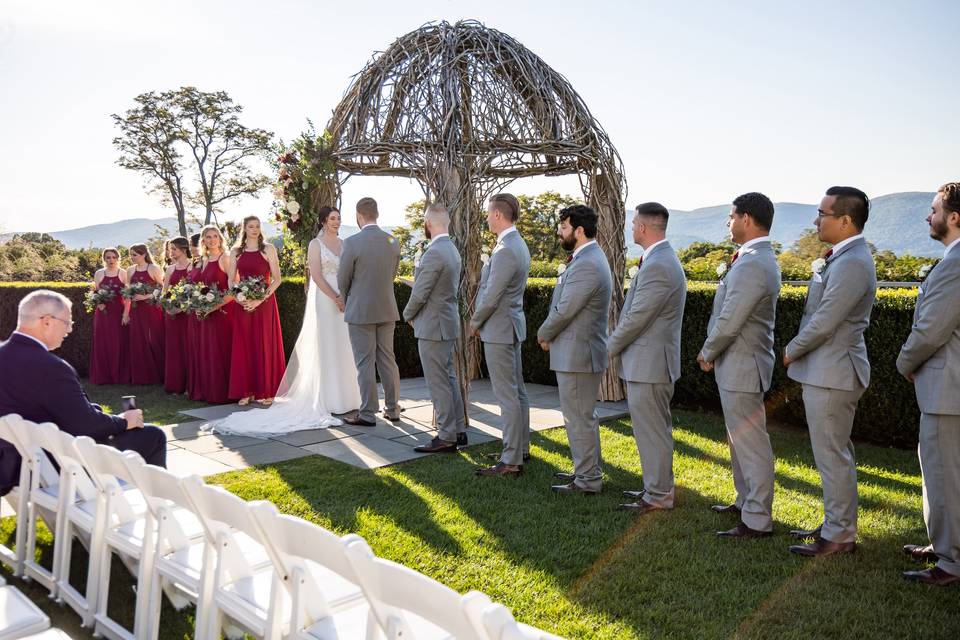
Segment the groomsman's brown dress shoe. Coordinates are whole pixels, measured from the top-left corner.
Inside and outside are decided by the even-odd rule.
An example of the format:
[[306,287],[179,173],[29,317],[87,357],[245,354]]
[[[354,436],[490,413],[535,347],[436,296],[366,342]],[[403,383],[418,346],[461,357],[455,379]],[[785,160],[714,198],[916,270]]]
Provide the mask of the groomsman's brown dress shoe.
[[518,476],[523,474],[523,466],[506,465],[502,462],[487,468],[478,469],[474,472],[477,476],[488,477],[504,476],[513,475]]
[[638,502],[632,503],[619,504],[617,510],[634,512],[642,515],[654,511],[663,510],[663,507],[658,507],[640,499]]
[[457,453],[457,444],[444,441],[438,437],[434,437],[429,444],[418,446],[414,448],[414,452],[431,453]]
[[638,490],[627,490],[623,491],[623,495],[628,498],[631,498],[637,500],[641,499],[645,493],[645,489]]
[[809,557],[814,557],[852,553],[856,550],[856,542],[838,543],[829,541],[821,537],[817,537],[814,542],[810,544],[792,545],[788,548],[790,552]]
[[466,432],[458,433],[456,442],[457,446],[464,446],[468,445],[468,438]]
[[600,491],[584,488],[579,486],[572,482],[568,483],[570,484],[556,485],[551,486],[551,491],[562,494],[577,493],[581,493],[585,495],[596,496]]
[[821,530],[822,526],[818,526],[817,528],[809,530],[800,529],[798,530],[792,530],[788,533],[793,537],[801,539],[808,538],[820,538]]
[[908,580],[938,586],[948,586],[952,584],[960,584],[960,577],[949,573],[937,567],[924,570],[903,572],[903,577]]
[[563,472],[555,472],[554,475],[557,479],[566,481],[571,482],[575,480],[575,474],[571,473]]
[[765,531],[753,530],[741,521],[737,526],[732,529],[724,531],[719,531],[715,534],[720,538],[731,538],[746,539],[768,537],[772,535],[772,531]]
[[932,545],[917,545],[909,544],[903,546],[903,551],[917,561],[931,561],[935,562],[939,559],[934,551]]
[[362,419],[359,416],[343,417],[342,421],[347,424],[355,426],[363,426],[372,427],[376,426],[376,421],[373,422]]
[[710,507],[713,512],[720,514],[735,514],[740,515],[741,509],[734,504],[728,505],[713,505]]

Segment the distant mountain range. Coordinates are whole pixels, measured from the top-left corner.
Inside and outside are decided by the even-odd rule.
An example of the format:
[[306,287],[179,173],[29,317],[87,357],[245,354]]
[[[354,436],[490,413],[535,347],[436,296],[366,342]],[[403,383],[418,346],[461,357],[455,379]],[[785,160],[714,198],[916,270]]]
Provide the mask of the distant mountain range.
[[[934,256],[942,254],[942,246],[930,239],[925,219],[934,194],[929,192],[903,192],[878,197],[872,200],[871,214],[866,229],[866,238],[881,250],[890,250],[899,255]],[[173,236],[178,235],[178,227],[175,218],[154,219],[137,218],[96,225],[49,233],[70,248],[103,247],[121,245],[125,246],[142,241],[157,234],[156,228],[159,224]],[[672,210],[667,235],[675,249],[680,249],[698,241],[719,242],[727,238],[726,222],[731,205],[718,205],[689,211]],[[813,228],[818,204],[776,203],[776,211],[771,237],[788,248],[804,230]],[[638,256],[641,252],[640,248],[632,242],[631,233],[632,210],[626,213],[625,238],[629,256]],[[268,238],[281,234],[278,227],[265,222],[264,231]],[[358,231],[356,227],[342,226],[341,236],[347,237]],[[12,235],[7,233],[0,241]]]
[[[890,250],[899,255],[934,256],[942,254],[943,249],[940,244],[930,239],[926,219],[934,193],[930,192],[903,192],[873,198],[865,233],[866,238],[880,250]],[[719,205],[689,211],[671,210],[667,236],[674,248],[683,248],[697,241],[720,242],[728,237],[726,222],[731,205]],[[803,231],[814,227],[818,204],[776,203],[771,238],[788,248]],[[629,255],[633,256],[641,254],[641,249],[632,243],[630,225],[632,213],[628,212],[626,234]]]

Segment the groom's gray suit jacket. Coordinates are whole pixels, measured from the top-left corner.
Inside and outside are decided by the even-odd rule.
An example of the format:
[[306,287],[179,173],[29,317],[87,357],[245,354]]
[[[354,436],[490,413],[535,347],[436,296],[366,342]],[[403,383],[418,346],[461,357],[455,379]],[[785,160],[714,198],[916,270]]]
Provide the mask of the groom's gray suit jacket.
[[458,301],[458,292],[461,269],[461,260],[458,250],[448,235],[433,240],[422,255],[414,275],[414,283],[409,300],[403,312],[404,321],[413,323],[414,333],[416,338],[438,341],[454,340],[459,336],[460,324]]
[[394,281],[396,277],[401,254],[399,244],[393,236],[374,225],[367,225],[358,233],[344,240],[338,275],[338,285],[345,302],[345,321],[349,324],[376,324],[398,321],[400,317],[394,292]]

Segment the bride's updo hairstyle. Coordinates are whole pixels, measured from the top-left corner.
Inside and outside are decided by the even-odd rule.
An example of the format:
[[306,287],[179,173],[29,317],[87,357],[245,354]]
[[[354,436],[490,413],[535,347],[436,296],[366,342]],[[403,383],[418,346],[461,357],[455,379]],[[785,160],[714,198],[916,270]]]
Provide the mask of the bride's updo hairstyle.
[[314,235],[319,234],[323,228],[330,214],[335,211],[340,214],[339,209],[329,206],[323,206],[318,210],[317,223],[317,227]]
[[260,234],[258,238],[258,250],[261,254],[265,252],[265,242],[262,224],[259,217],[251,215],[244,218],[241,226],[240,235],[234,247],[234,254],[238,257],[245,251],[247,239],[246,227],[249,222],[256,221],[260,224]]

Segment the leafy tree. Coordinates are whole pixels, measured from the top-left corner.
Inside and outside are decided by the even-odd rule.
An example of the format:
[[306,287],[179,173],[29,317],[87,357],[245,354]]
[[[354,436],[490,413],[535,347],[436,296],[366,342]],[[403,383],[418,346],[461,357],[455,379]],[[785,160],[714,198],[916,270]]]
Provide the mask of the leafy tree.
[[158,192],[176,208],[180,234],[187,236],[188,203],[203,208],[203,224],[209,224],[223,203],[236,198],[254,195],[271,182],[271,178],[253,168],[252,161],[265,160],[270,151],[272,133],[262,129],[250,128],[238,122],[242,107],[234,103],[225,91],[205,92],[192,87],[183,87],[177,90],[144,93],[134,99],[137,105],[122,116],[113,113],[112,117],[121,134],[112,141],[120,153],[117,164],[144,174],[150,192]]
[[532,260],[552,262],[565,260],[567,255],[560,245],[558,234],[559,214],[561,209],[576,204],[582,204],[582,200],[553,191],[547,191],[535,196],[521,195],[517,197],[520,204],[520,215],[517,224],[518,230],[527,242]]
[[719,243],[716,243],[703,241],[699,242],[695,242],[677,252],[678,257],[681,262],[685,264],[695,259],[706,257],[717,252],[728,254],[732,256],[736,249],[735,245],[731,241],[727,240]]

